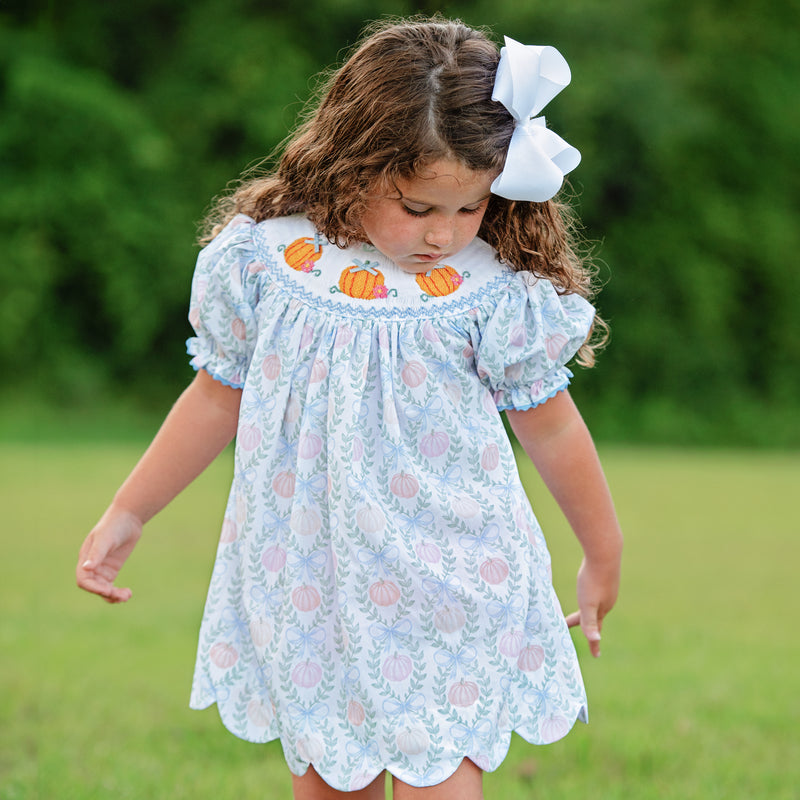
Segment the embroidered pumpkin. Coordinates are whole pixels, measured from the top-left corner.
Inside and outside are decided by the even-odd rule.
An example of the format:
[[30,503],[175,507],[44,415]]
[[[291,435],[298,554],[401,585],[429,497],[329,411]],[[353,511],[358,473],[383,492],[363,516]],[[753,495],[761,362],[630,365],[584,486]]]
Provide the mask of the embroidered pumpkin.
[[425,273],[420,273],[416,275],[416,281],[422,290],[429,296],[446,296],[457,290],[463,281],[462,276],[453,268],[449,266],[443,266],[431,270]]
[[417,480],[413,475],[401,471],[393,476],[390,482],[390,489],[395,496],[405,499],[409,499],[415,496],[419,490],[419,484]]
[[398,749],[405,754],[410,756],[419,755],[428,749],[429,739],[427,732],[421,728],[407,728],[398,734],[396,740]]
[[314,586],[307,585],[303,585],[295,588],[292,592],[292,603],[300,612],[307,612],[315,610],[320,605],[321,599],[319,593]]
[[364,723],[365,719],[365,711],[361,703],[355,700],[350,700],[348,704],[347,713],[348,722],[357,727]]
[[444,633],[452,633],[461,629],[466,622],[466,618],[462,609],[457,606],[452,607],[446,606],[435,613],[434,618],[434,626],[440,631]]
[[222,642],[218,642],[211,647],[210,654],[210,658],[213,664],[221,669],[228,669],[234,665],[238,659],[238,651],[230,644]]
[[409,656],[402,654],[396,654],[387,657],[384,661],[382,667],[382,673],[387,680],[394,682],[399,682],[405,680],[411,673],[413,666],[412,662]]
[[322,255],[321,237],[318,234],[315,238],[306,237],[295,240],[290,244],[286,246],[283,252],[284,258],[286,262],[292,269],[306,273],[312,272],[315,265]]
[[387,291],[384,282],[384,276],[377,268],[374,262],[369,261],[361,262],[355,259],[355,265],[346,268],[341,274],[339,282],[339,289],[348,296],[359,299],[370,300],[387,296]]
[[480,693],[478,685],[471,681],[462,680],[452,685],[448,691],[448,699],[453,706],[465,708],[470,706],[477,702]]
[[517,661],[517,665],[521,671],[532,672],[538,670],[542,665],[544,661],[544,649],[538,645],[532,644],[523,648],[520,652]]
[[509,569],[507,562],[501,558],[490,558],[482,563],[479,568],[479,572],[484,581],[489,584],[494,585],[500,584],[508,577]]
[[292,671],[291,676],[292,680],[295,684],[304,688],[311,688],[317,684],[321,679],[322,675],[322,669],[318,664],[307,660],[296,665]]
[[383,607],[391,606],[397,603],[400,597],[400,591],[395,583],[382,579],[372,584],[369,588],[369,596],[375,605]]

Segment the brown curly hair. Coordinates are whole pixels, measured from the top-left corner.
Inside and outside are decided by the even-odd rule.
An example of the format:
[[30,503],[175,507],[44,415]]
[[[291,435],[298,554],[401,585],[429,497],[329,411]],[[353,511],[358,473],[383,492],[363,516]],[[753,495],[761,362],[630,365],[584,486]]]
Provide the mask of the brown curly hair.
[[[243,213],[257,221],[302,212],[328,239],[343,248],[366,238],[359,223],[370,193],[397,180],[417,176],[425,166],[441,159],[455,160],[475,171],[501,172],[515,122],[503,105],[491,99],[500,51],[485,32],[471,28],[457,20],[418,17],[404,20],[379,22],[369,26],[345,63],[324,80],[301,125],[278,150],[277,166],[265,175],[246,175],[232,193],[217,200],[205,221],[205,242],[214,236],[234,214]],[[593,294],[593,270],[578,249],[573,215],[568,205],[551,200],[543,203],[511,201],[492,194],[478,235],[497,250],[500,260],[515,268],[550,280],[560,293],[576,293],[589,299]],[[578,364],[592,366],[596,349],[606,340],[607,326],[597,316],[592,335],[578,352]]]

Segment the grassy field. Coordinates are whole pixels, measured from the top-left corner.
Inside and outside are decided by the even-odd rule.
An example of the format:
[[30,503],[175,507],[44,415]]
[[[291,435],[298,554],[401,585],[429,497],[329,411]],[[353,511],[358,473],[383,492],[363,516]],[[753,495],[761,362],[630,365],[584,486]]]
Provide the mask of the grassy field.
[[[500,771],[486,777],[486,798],[662,799],[765,798],[779,800],[800,797],[800,639],[789,626],[799,609],[794,582],[800,550],[800,454],[602,449],[627,539],[623,593],[605,629],[603,656],[594,662],[578,640],[590,701],[591,725],[577,727],[563,742],[537,749],[517,739]],[[0,564],[0,798],[230,800],[290,798],[290,784],[279,746],[241,743],[222,728],[214,709],[193,713],[187,706],[196,635],[229,478],[229,452],[151,525],[123,575],[135,598],[125,606],[110,607],[74,588],[73,569],[80,542],[139,453],[140,444],[0,444],[0,494],[4,532]],[[571,608],[579,550],[533,473],[524,472],[554,557],[554,575],[564,606]]]

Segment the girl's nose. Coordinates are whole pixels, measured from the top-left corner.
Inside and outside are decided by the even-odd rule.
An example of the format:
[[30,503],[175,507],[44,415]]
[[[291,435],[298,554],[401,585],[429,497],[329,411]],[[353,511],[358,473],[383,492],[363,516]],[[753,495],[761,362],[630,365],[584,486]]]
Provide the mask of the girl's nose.
[[452,224],[447,221],[442,221],[431,225],[424,238],[426,244],[440,248],[445,248],[452,243],[453,231]]

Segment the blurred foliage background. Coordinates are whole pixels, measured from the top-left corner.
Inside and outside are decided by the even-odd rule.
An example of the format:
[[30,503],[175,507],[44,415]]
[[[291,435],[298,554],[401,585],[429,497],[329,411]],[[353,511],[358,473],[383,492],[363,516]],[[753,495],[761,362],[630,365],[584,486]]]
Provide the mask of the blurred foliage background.
[[613,340],[594,370],[581,372],[572,390],[597,436],[609,440],[704,444],[800,446],[800,325],[797,318],[800,197],[798,0],[618,0],[614,3],[498,0],[434,4],[383,0],[310,0],[298,5],[265,0],[142,0],[130,3],[0,1],[0,321],[0,401],[10,408],[42,403],[56,411],[102,408],[121,400],[160,413],[192,375],[185,358],[186,314],[198,224],[211,198],[284,139],[314,86],[313,74],[337,61],[368,20],[383,16],[438,11],[524,42],[554,44],[565,54],[573,70],[573,85],[546,109],[549,122],[584,154],[570,184],[605,285],[597,305],[612,325]]

